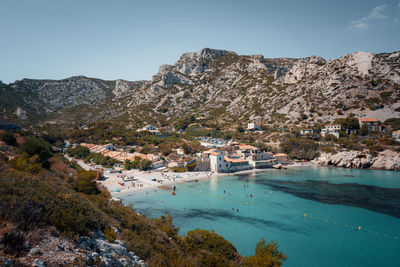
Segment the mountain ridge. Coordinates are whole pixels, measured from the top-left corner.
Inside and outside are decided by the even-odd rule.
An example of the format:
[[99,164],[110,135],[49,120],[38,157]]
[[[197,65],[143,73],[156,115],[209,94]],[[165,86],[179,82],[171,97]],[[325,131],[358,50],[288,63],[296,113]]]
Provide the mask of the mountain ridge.
[[83,124],[99,121],[117,121],[133,127],[146,123],[171,124],[186,116],[203,117],[219,125],[226,126],[251,121],[278,126],[294,124],[311,125],[353,113],[359,116],[373,116],[383,119],[400,116],[399,112],[395,111],[400,105],[400,52],[374,54],[367,52],[357,52],[335,59],[326,60],[317,56],[302,58],[265,58],[261,55],[239,55],[231,51],[205,48],[200,51],[184,53],[173,65],[163,64],[151,80],[129,81],[120,79],[107,81],[80,75],[58,80],[25,79],[8,84],[0,83],[0,91],[1,107],[7,115],[21,120],[27,124],[47,123]]

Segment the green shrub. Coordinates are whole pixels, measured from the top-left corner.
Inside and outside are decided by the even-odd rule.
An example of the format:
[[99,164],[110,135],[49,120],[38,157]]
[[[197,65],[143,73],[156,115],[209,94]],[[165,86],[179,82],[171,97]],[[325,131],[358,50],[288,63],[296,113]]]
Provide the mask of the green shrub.
[[390,118],[384,121],[384,125],[386,125],[392,127],[393,130],[400,130],[400,118]]
[[319,156],[318,147],[320,146],[314,141],[309,139],[293,138],[289,138],[289,139],[285,141],[280,144],[282,150],[289,155],[289,157],[296,159],[303,159],[310,160],[315,158]]
[[96,175],[95,171],[91,171],[80,170],[77,174],[74,182],[72,188],[77,192],[81,192],[89,195],[92,194],[99,194],[100,192],[97,186],[95,181]]
[[185,245],[188,250],[194,252],[200,252],[201,250],[205,250],[213,252],[227,259],[233,260],[237,252],[235,247],[228,241],[223,238],[212,231],[212,232],[204,230],[196,229],[187,233],[185,240]]
[[282,266],[283,262],[286,260],[287,256],[283,254],[284,253],[278,251],[278,246],[276,242],[272,242],[268,244],[265,243],[267,242],[263,239],[257,244],[255,254],[256,255],[245,258],[244,262],[244,266],[271,266],[275,267]]
[[112,228],[106,228],[104,232],[104,235],[106,239],[110,242],[114,242],[117,238],[118,235],[117,234]]
[[125,169],[129,170],[131,169],[148,170],[150,169],[152,165],[152,161],[146,159],[142,159],[141,157],[136,156],[134,161],[126,160],[125,163]]
[[87,158],[90,154],[90,150],[88,148],[81,146],[77,146],[74,148],[70,148],[66,151],[68,155],[75,158],[82,159]]
[[191,162],[193,163],[187,164],[186,169],[187,167],[187,171],[189,171],[189,172],[194,170],[197,164],[197,162],[195,161]]
[[172,169],[173,171],[178,173],[185,172],[185,168],[177,167],[172,167]]
[[6,143],[6,144],[11,146],[15,146],[17,145],[17,141],[14,135],[14,134],[7,132],[3,132],[5,133],[0,134],[0,139]]
[[26,171],[32,174],[39,174],[42,169],[41,164],[39,160],[39,156],[35,154],[31,157],[25,152],[23,152],[23,153],[14,159],[10,161],[11,166],[16,169],[22,171]]
[[0,219],[7,220],[13,222],[23,229],[31,229],[48,225],[55,226],[60,232],[69,237],[76,238],[82,235],[87,235],[92,231],[105,228],[106,223],[103,217],[99,211],[93,208],[92,204],[64,185],[50,180],[44,181],[37,177],[14,171],[15,172],[0,172],[0,186],[1,190],[0,199]]
[[334,123],[339,124],[341,124],[344,129],[355,130],[359,129],[359,122],[357,118],[348,116],[350,117],[344,118],[335,119]]
[[50,165],[49,161],[48,161],[52,155],[51,148],[50,150],[50,145],[46,142],[36,137],[33,136],[27,137],[19,149],[23,152],[25,152],[31,157],[35,155],[39,155],[39,160],[43,167],[49,167]]

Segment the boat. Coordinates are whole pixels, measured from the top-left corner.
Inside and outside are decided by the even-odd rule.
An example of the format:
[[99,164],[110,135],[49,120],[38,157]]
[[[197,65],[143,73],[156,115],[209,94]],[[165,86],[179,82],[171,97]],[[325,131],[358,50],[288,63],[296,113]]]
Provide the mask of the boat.
[[119,185],[124,186],[124,182],[118,182]]
[[279,169],[287,169],[287,167],[281,164],[277,164],[272,166],[274,167],[272,168]]

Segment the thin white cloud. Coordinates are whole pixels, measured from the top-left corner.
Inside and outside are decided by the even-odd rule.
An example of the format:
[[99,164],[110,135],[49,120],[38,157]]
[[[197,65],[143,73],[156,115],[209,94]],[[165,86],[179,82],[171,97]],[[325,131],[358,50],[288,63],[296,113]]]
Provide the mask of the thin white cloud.
[[397,24],[399,22],[399,18],[395,18],[393,21],[393,23]]
[[367,30],[369,26],[368,25],[372,20],[383,19],[387,18],[387,16],[383,14],[384,10],[386,9],[387,5],[384,4],[376,7],[371,10],[368,16],[362,18],[351,22],[348,27],[351,30],[356,31]]
[[397,6],[400,8],[400,4],[399,2]]

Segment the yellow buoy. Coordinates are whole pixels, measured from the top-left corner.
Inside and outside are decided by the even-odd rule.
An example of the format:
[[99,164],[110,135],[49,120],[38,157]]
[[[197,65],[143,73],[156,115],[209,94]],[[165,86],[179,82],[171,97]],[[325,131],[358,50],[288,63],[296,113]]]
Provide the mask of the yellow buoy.
[[222,199],[223,199],[223,196],[219,197]]
[[358,229],[361,230],[362,228],[363,227],[359,226]]
[[248,207],[248,202],[246,202],[246,203]]
[[307,214],[304,214],[304,217],[307,217]]

